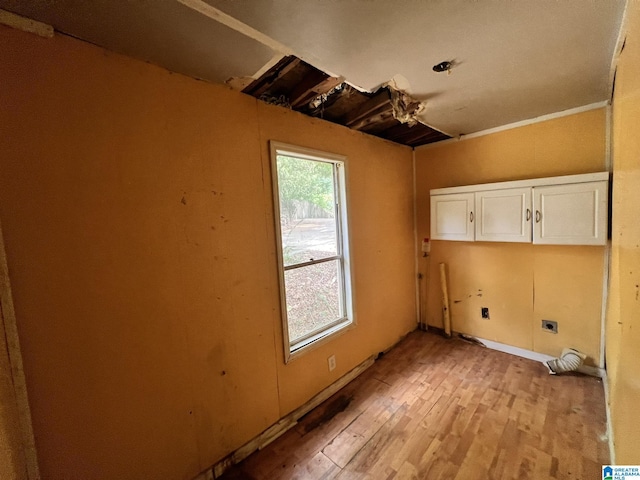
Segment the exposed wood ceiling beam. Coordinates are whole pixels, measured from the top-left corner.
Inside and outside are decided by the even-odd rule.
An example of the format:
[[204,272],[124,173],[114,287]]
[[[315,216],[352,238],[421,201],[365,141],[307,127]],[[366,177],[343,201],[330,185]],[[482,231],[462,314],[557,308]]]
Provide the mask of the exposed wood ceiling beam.
[[345,118],[344,124],[350,128],[359,129],[366,120],[376,114],[392,110],[391,100],[388,90],[382,88],[377,94],[365,102],[352,113]]
[[405,141],[404,143],[412,146],[417,146],[426,144],[431,143],[442,140],[448,139],[451,137],[433,129],[430,133],[426,131],[424,135],[410,139],[409,141]]
[[383,134],[384,137],[392,141],[395,141],[399,143],[410,144],[418,141],[427,140],[431,138],[447,138],[449,137],[436,130],[424,124],[419,123],[411,127],[405,124],[401,124],[386,130]]
[[349,127],[356,130],[363,131],[368,133],[371,131],[380,129],[380,125],[386,122],[394,123],[393,113],[391,108],[387,109],[384,109],[373,114],[361,120],[357,123]]
[[405,124],[400,124],[400,123],[384,131],[384,136],[388,139],[394,141],[398,138],[405,134],[407,128]]
[[342,79],[337,77],[330,77],[322,72],[314,69],[303,78],[302,80],[291,93],[289,98],[292,108],[296,108],[301,106],[315,98],[319,95],[327,92],[340,83],[341,83]]
[[402,141],[404,140],[411,141],[411,139],[420,137],[432,132],[431,129],[421,124],[417,124],[412,127],[405,124],[401,124],[385,132],[385,137],[391,140],[396,141]]
[[254,96],[259,97],[288,73],[298,66],[302,62],[299,58],[292,56],[288,56],[279,61],[274,67],[244,89],[243,92]]
[[351,87],[345,84],[342,89],[333,93],[333,94],[328,96],[325,101],[318,106],[314,108],[310,108],[307,114],[318,117],[324,114],[329,113],[333,113],[333,106],[342,100],[351,96],[355,90]]
[[[373,94],[363,93],[346,84],[333,90],[345,80],[340,77],[333,77],[293,56],[289,56],[281,59],[277,64],[248,86],[242,91],[260,99],[266,94],[276,97],[286,97],[287,107],[315,117],[319,117],[360,131],[406,145],[415,146],[450,138],[422,123],[410,128],[407,124],[401,124],[395,117],[389,88],[382,88]],[[323,102],[313,102],[318,96],[331,93],[322,98]]]

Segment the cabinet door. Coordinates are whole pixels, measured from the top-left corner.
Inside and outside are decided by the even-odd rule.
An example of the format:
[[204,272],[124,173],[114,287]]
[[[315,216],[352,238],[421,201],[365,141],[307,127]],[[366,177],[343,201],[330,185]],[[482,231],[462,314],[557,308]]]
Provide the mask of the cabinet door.
[[608,194],[606,181],[539,187],[534,187],[534,219],[533,242],[539,244],[605,245],[607,238],[607,222]]
[[531,203],[532,190],[529,186],[525,188],[506,189],[475,192],[475,199],[476,219],[475,226],[475,241],[490,241],[531,243],[531,220],[532,216]]
[[474,215],[474,193],[462,193],[460,194],[433,195],[430,197],[431,203],[431,238],[437,240],[447,240],[470,241],[474,241],[474,231],[473,227]]

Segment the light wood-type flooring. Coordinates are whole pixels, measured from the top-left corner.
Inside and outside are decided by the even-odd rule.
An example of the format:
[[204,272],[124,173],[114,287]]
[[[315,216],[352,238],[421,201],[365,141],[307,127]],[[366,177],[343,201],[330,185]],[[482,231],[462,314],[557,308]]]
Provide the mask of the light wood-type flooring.
[[601,379],[575,374],[550,376],[540,363],[485,348],[456,339],[447,340],[433,333],[414,331],[364,373],[302,419],[297,426],[226,473],[222,478],[229,480],[324,479],[459,479],[601,479],[601,465],[609,462],[603,388]]

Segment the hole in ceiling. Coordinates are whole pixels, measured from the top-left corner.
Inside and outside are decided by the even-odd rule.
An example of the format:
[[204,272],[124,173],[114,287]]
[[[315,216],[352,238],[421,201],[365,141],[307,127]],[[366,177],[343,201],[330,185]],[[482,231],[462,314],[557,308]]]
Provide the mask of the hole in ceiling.
[[294,56],[287,56],[241,91],[268,103],[283,106],[310,116],[319,118],[398,143],[414,147],[451,138],[421,122],[417,116],[424,110],[424,103],[411,98],[408,94],[386,85],[371,93],[361,92],[337,77],[333,77]]

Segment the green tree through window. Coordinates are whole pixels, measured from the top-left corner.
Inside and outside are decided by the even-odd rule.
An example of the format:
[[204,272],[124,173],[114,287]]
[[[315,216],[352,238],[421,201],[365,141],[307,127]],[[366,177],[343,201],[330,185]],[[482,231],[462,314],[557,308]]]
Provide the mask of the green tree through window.
[[342,157],[314,152],[274,143],[272,149],[274,176],[274,193],[278,222],[280,270],[283,308],[283,324],[285,331],[287,353],[291,354],[316,341],[352,323],[350,278],[348,268],[346,215],[344,162]]

